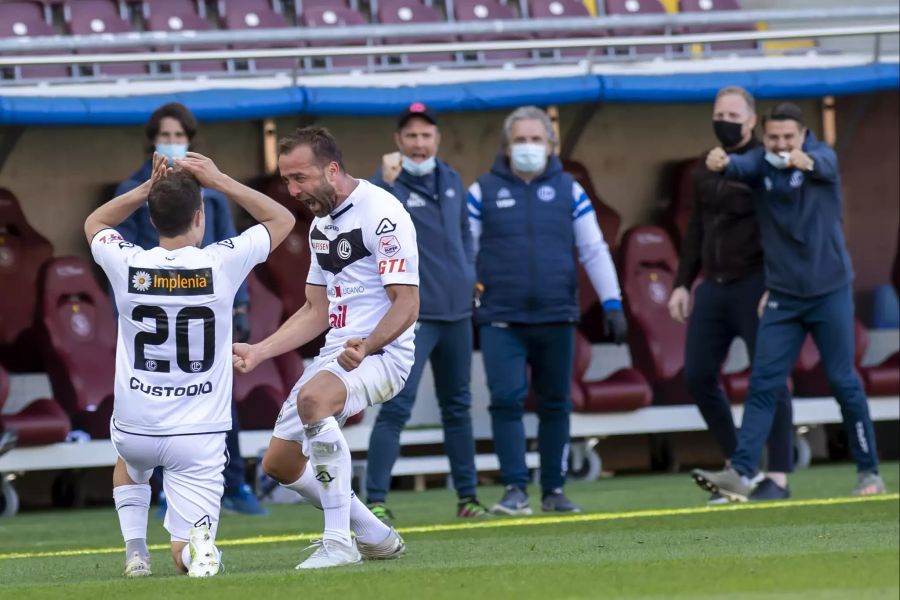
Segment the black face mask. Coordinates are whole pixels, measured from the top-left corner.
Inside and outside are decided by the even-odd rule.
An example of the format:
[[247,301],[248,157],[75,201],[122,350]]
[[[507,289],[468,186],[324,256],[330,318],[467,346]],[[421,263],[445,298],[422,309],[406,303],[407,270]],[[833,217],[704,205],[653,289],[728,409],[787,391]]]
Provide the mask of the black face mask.
[[738,146],[743,139],[742,126],[740,123],[735,123],[722,120],[714,120],[713,125],[714,133],[724,148],[733,148]]

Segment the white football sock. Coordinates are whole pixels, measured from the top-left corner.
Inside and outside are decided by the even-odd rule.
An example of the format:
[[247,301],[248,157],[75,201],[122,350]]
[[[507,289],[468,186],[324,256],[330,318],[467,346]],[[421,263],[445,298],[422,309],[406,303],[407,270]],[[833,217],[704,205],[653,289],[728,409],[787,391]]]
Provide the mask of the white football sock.
[[126,545],[126,558],[134,552],[138,552],[143,556],[148,557],[149,553],[146,542],[148,515],[150,503],[151,489],[149,484],[137,484],[114,487],[113,494],[120,525],[121,532]]
[[305,429],[310,449],[310,464],[313,468],[313,474],[319,486],[320,498],[325,518],[324,539],[336,541],[346,545],[351,544],[350,529],[351,484],[351,458],[349,448],[335,417],[329,417],[316,423],[307,425]]
[[190,549],[190,545],[188,542],[183,548],[181,555],[183,565],[185,569],[189,569],[192,563]]
[[[359,541],[370,544],[379,543],[385,540],[390,533],[390,528],[377,518],[351,490],[350,526]],[[298,493],[317,509],[323,509],[320,494],[321,486],[312,474],[313,468],[308,466],[303,472],[298,480],[290,484],[281,484],[285,487]]]

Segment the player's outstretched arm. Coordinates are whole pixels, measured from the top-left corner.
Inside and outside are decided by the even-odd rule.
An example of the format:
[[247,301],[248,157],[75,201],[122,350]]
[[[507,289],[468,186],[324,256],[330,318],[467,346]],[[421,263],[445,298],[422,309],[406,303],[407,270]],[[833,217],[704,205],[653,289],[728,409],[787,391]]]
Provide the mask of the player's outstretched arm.
[[167,158],[154,152],[151,178],[139,186],[113,199],[99,207],[88,216],[84,225],[84,231],[89,244],[98,231],[109,228],[114,228],[124,221],[147,200],[152,185],[158,180],[166,176],[172,170],[167,167]]
[[345,342],[345,349],[337,359],[339,364],[348,371],[356,369],[365,357],[379,350],[393,341],[417,321],[419,312],[419,288],[414,285],[393,284],[384,287],[392,305],[368,337],[364,339],[355,338]]
[[222,173],[210,158],[194,152],[188,152],[185,158],[176,160],[176,165],[195,176],[203,186],[222,192],[244,209],[257,221],[266,227],[271,237],[271,251],[279,246],[294,227],[295,219],[289,210],[267,196],[241,183]]
[[306,285],[306,303],[275,332],[265,339],[255,344],[237,343],[233,344],[233,365],[236,370],[243,373],[249,372],[264,361],[295,349],[311,341],[329,327],[327,294],[325,286]]

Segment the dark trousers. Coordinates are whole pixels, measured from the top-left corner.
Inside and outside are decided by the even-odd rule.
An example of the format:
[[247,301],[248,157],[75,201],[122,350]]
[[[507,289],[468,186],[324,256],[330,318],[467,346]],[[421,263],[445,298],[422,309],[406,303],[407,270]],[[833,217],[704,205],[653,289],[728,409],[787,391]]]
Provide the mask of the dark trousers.
[[415,361],[403,390],[395,397],[381,406],[370,437],[366,483],[368,502],[384,502],[391,484],[391,471],[400,451],[400,433],[410,417],[425,364],[431,362],[444,433],[444,448],[450,463],[453,484],[460,498],[476,496],[475,443],[472,429],[470,383],[473,340],[471,320],[467,318],[455,322],[421,321],[416,326]]
[[531,367],[531,381],[536,397],[539,422],[538,441],[541,464],[541,485],[544,493],[562,487],[566,479],[569,438],[569,417],[571,410],[570,388],[573,368],[575,327],[571,324],[513,325],[505,327],[493,324],[480,326],[481,347],[490,395],[490,409],[495,449],[499,460],[502,482],[506,485],[514,485],[524,489],[528,482],[528,471],[525,459],[526,449],[526,437],[523,423],[524,403],[528,393],[527,365]]
[[[750,358],[754,355],[759,320],[757,314],[758,302],[765,290],[764,275],[762,271],[739,279],[722,283],[709,279],[702,282],[696,289],[693,308],[687,330],[684,373],[686,384],[711,433],[725,457],[731,457],[737,447],[737,433],[731,410],[731,405],[720,383],[720,372],[733,339],[740,336],[746,344]],[[793,468],[793,430],[791,397],[785,384],[776,391],[775,411],[771,433],[768,438],[769,470],[775,472],[791,472]]]
[[[240,426],[235,402],[232,402],[231,408],[232,412],[232,429],[226,433],[226,451],[228,458],[223,472],[224,478],[224,492],[226,496],[238,494],[246,479],[245,462],[241,455],[239,445],[239,438]],[[162,490],[162,467],[156,467],[152,477],[154,486]]]
[[878,466],[874,432],[866,398],[854,366],[854,312],[852,290],[849,285],[833,292],[812,298],[800,298],[772,291],[758,332],[750,385],[750,390],[738,439],[738,448],[732,456],[732,465],[741,475],[752,476],[757,471],[760,452],[771,428],[777,400],[777,390],[783,386],[796,360],[807,333],[811,334],[820,353],[823,366],[833,393],[840,405],[852,452],[859,471],[877,471]]

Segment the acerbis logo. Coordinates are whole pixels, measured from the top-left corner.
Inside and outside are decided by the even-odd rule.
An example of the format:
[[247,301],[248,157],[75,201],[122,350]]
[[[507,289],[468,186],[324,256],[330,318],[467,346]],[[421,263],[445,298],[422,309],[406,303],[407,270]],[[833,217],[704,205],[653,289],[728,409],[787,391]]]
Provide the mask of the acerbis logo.
[[326,484],[333,482],[335,478],[326,470],[322,469],[317,473],[315,478],[321,483]]

